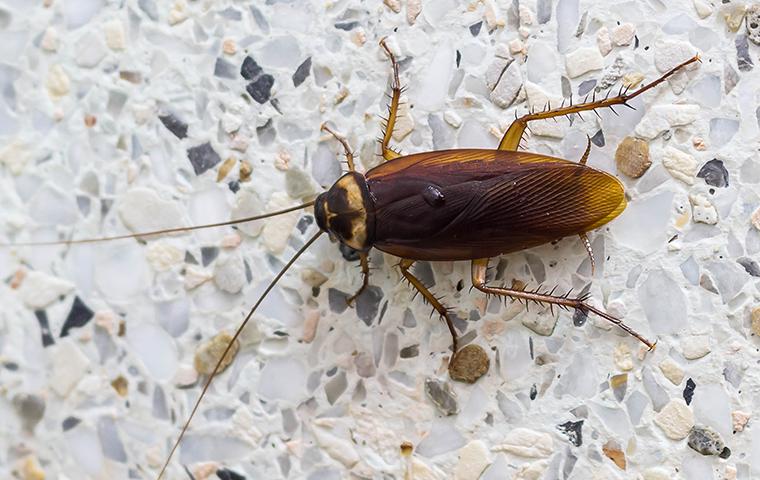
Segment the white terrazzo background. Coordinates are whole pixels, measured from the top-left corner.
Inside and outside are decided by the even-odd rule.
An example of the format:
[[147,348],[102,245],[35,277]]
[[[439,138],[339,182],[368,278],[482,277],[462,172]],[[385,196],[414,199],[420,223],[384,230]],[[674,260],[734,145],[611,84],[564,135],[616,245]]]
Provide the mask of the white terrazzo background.
[[[348,136],[364,171],[377,163],[378,114],[384,113],[389,66],[377,43],[385,35],[399,56],[411,112],[400,122],[395,141],[406,152],[457,147],[493,147],[516,113],[591,91],[655,76],[699,51],[704,62],[634,102],[635,110],[534,125],[530,150],[579,159],[590,135],[595,140],[589,163],[618,175],[628,187],[629,207],[619,219],[591,236],[599,268],[593,280],[582,245],[574,238],[500,259],[499,279],[582,289],[588,285],[595,301],[659,343],[654,353],[595,318],[577,328],[568,314],[490,303],[470,289],[467,263],[420,265],[416,272],[456,310],[465,339],[482,345],[491,357],[490,373],[473,385],[449,382],[446,367],[449,332],[399,280],[394,258],[373,253],[372,287],[351,310],[342,300],[359,286],[358,270],[324,237],[302,257],[254,317],[232,366],[215,382],[170,469],[169,478],[288,479],[745,479],[760,478],[760,430],[754,417],[760,398],[760,267],[760,90],[757,3],[711,0],[596,2],[581,0],[455,0],[319,1],[0,0],[0,243],[78,238],[218,221],[294,205],[329,185],[340,175],[339,146],[318,131],[325,120]],[[220,332],[232,332],[272,276],[315,229],[311,211],[244,226],[155,239],[70,247],[0,248],[0,477],[30,479],[154,478],[200,390],[193,358],[199,348]],[[647,145],[649,161],[613,160],[626,136],[635,152]],[[688,436],[708,435],[701,455],[687,444]],[[405,441],[415,448],[410,458],[400,452]]]

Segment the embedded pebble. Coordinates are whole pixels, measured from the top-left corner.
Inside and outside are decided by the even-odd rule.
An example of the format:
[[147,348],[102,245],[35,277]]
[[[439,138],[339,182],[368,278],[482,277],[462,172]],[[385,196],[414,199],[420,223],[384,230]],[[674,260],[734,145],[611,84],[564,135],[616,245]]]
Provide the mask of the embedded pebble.
[[17,413],[22,420],[24,428],[27,432],[33,433],[35,428],[43,417],[46,407],[45,399],[37,395],[31,394],[19,394],[13,397],[13,405]]
[[749,52],[749,43],[747,35],[737,35],[735,39],[735,47],[737,55],[737,66],[740,72],[747,72],[753,70],[754,64]]
[[618,343],[615,348],[613,353],[615,365],[621,370],[625,371],[629,371],[633,369],[633,359],[630,348],[627,344],[623,343]]
[[688,435],[688,446],[702,455],[714,455],[723,458],[728,458],[731,454],[730,450],[726,446],[719,433],[707,426],[695,426]]
[[601,70],[604,66],[604,60],[598,48],[582,47],[566,55],[566,70],[569,77],[574,78],[578,77],[588,72],[596,70]]
[[65,96],[69,93],[71,86],[71,80],[61,65],[53,65],[50,69],[47,76],[46,85],[48,93],[54,99]]
[[579,448],[583,443],[582,428],[585,420],[580,420],[578,421],[569,421],[564,423],[557,426],[558,430],[563,433],[567,436],[570,443]]
[[81,38],[75,45],[76,53],[76,64],[81,67],[90,69],[95,67],[104,59],[107,54],[107,49],[106,44],[102,41],[100,37],[93,33],[89,33]]
[[636,31],[635,26],[631,23],[624,23],[617,26],[612,30],[611,34],[611,38],[614,44],[618,46],[625,46],[630,45],[634,38],[635,32]]
[[626,137],[618,146],[615,155],[615,161],[619,171],[632,178],[639,178],[649,169],[652,163],[649,157],[649,147],[648,142],[634,137]]
[[524,317],[521,323],[528,328],[537,334],[543,336],[551,336],[558,322],[558,317],[550,312],[543,312],[543,313]]
[[703,194],[693,194],[688,197],[692,206],[692,215],[695,222],[703,223],[713,225],[718,222],[718,214],[717,210],[708,197]]
[[597,46],[602,56],[606,56],[613,50],[612,41],[608,28],[604,26],[597,31],[596,40]]
[[698,165],[696,159],[692,156],[668,145],[663,152],[662,163],[671,176],[689,185],[694,185]]
[[[232,340],[232,335],[226,332],[220,332],[210,339],[199,345],[194,354],[193,366],[198,373],[202,375],[210,375],[219,361],[228,346]],[[234,360],[240,347],[240,342],[236,339],[220,364],[217,374],[223,372]]]
[[441,381],[433,378],[427,378],[425,381],[425,392],[436,407],[445,415],[453,415],[459,412],[456,394],[452,388],[451,384],[445,381]]
[[62,397],[66,397],[86,375],[90,365],[90,360],[81,350],[71,338],[61,340],[51,347],[52,351],[51,357],[52,367],[49,383],[53,391]]
[[530,458],[545,458],[552,454],[554,450],[553,439],[550,434],[520,427],[513,429],[507,433],[503,440],[492,447],[492,451],[504,451],[521,457]]
[[406,5],[406,12],[407,22],[411,25],[413,25],[418,17],[422,10],[422,0],[407,0]]
[[753,212],[750,219],[751,223],[754,227],[755,229],[760,230],[760,208],[759,208]]
[[755,335],[760,336],[760,306],[755,306],[751,311],[751,327],[752,331]]
[[619,443],[616,441],[611,439],[604,444],[602,448],[603,453],[621,470],[626,470],[627,464],[625,454],[622,450]]
[[120,51],[125,49],[126,45],[126,35],[123,24],[120,20],[114,19],[105,23],[104,30],[106,41],[106,45],[112,50]]
[[681,345],[682,352],[685,358],[689,360],[695,360],[703,357],[711,352],[710,343],[710,337],[707,335],[692,335],[682,340]]
[[668,357],[659,364],[659,367],[665,377],[669,380],[675,385],[679,385],[682,381],[684,376],[684,371],[672,358]]
[[454,471],[454,480],[478,480],[490,462],[489,450],[484,442],[479,440],[474,440],[457,451],[458,461]]
[[713,7],[711,3],[707,0],[693,0],[693,4],[698,16],[702,19],[709,17],[713,12]]
[[20,462],[19,471],[21,480],[45,480],[46,476],[44,471],[39,463],[38,459],[33,455],[28,455]]
[[218,288],[226,292],[234,294],[240,292],[246,284],[246,277],[243,259],[238,255],[229,255],[216,262],[214,266],[213,277],[213,281]]
[[507,108],[515,101],[522,87],[523,81],[519,63],[515,61],[511,61],[506,68],[498,77],[497,83],[495,83],[489,97],[494,104],[502,108]]
[[42,272],[34,271],[27,271],[24,276],[22,282],[17,290],[20,298],[24,303],[28,307],[35,310],[44,309],[63,296],[74,290],[74,285],[68,281]]
[[746,13],[746,25],[747,35],[750,40],[757,45],[760,45],[760,4],[753,4]]
[[712,159],[702,166],[696,176],[700,178],[704,179],[705,183],[711,186],[722,188],[729,186],[729,174],[722,161],[717,159]]
[[685,126],[691,124],[699,117],[700,109],[699,105],[681,104],[658,104],[649,108],[638,124],[635,129],[636,134],[644,139],[651,140],[673,127],[680,126]]
[[660,427],[667,437],[674,440],[680,440],[686,438],[694,425],[694,414],[682,399],[671,399],[654,417],[655,424]]
[[169,243],[160,242],[152,242],[148,245],[146,253],[146,258],[151,267],[158,272],[164,272],[169,270],[176,266],[181,265],[184,260],[184,251]]
[[473,383],[487,373],[490,364],[490,360],[486,352],[479,345],[469,344],[459,350],[452,359],[449,365],[449,374],[453,380],[461,381],[467,383]]
[[739,410],[731,411],[732,424],[734,432],[742,432],[748,423],[751,417],[750,413]]
[[222,161],[219,155],[208,142],[187,149],[187,155],[196,175],[201,175],[217,165]]
[[176,202],[160,197],[156,191],[145,187],[136,187],[123,194],[117,206],[119,216],[126,227],[134,233],[146,232],[179,227],[184,214]]

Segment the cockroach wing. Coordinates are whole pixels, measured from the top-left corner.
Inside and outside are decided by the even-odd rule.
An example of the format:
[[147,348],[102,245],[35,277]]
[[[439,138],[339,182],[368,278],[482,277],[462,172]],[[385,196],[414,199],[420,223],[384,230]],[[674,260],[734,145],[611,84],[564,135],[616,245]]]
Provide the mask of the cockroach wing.
[[605,224],[621,213],[626,205],[623,186],[614,176],[579,163],[527,152],[466,149],[430,152],[402,157],[385,163],[367,172],[366,176],[371,194],[375,202],[375,230],[374,247],[403,258],[422,260],[462,260],[491,257],[540,245],[566,236],[584,233]]

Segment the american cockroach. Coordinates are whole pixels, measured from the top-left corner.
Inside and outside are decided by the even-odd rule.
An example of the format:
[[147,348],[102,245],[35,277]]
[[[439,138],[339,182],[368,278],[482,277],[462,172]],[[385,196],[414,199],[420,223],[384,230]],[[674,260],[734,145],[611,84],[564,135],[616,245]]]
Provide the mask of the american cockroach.
[[445,322],[451,335],[451,363],[455,363],[459,354],[458,334],[446,305],[415,276],[411,268],[416,261],[470,261],[472,287],[487,294],[576,311],[583,315],[593,313],[614,324],[652,349],[656,345],[615,317],[588,303],[587,296],[555,295],[554,290],[529,290],[488,285],[486,278],[489,258],[530,248],[569,236],[580,236],[594,269],[593,253],[586,233],[610,222],[626,208],[626,198],[623,185],[615,176],[586,165],[591,142],[580,160],[575,161],[519,150],[526,129],[531,121],[578,115],[582,112],[621,106],[632,108],[629,101],[660,84],[681,69],[700,60],[696,56],[682,63],[655,80],[631,92],[622,87],[616,96],[553,107],[549,105],[542,111],[532,111],[514,120],[503,136],[497,149],[458,149],[402,155],[391,148],[390,143],[403,90],[399,78],[399,65],[385,41],[380,41],[392,67],[391,96],[380,142],[381,154],[385,162],[363,174],[356,171],[352,151],[346,139],[325,124],[320,127],[343,145],[348,171],[313,201],[276,212],[212,224],[92,239],[70,240],[51,244],[76,244],[156,235],[240,224],[312,207],[319,230],[287,262],[259,297],[238,328],[209,376],[159,474],[159,478],[164,474],[204,396],[228,352],[266,296],[294,263],[323,233],[358,252],[363,277],[361,287],[347,302],[352,303],[367,286],[369,279],[369,251],[374,248],[397,257],[401,275],[433,308]]

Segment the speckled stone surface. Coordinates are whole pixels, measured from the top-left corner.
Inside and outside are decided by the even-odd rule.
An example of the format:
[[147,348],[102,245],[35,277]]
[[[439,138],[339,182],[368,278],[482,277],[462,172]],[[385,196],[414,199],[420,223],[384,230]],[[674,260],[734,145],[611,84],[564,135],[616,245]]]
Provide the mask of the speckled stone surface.
[[[600,2],[581,0],[190,1],[180,0],[0,0],[0,244],[75,239],[223,221],[289,207],[311,199],[341,175],[342,149],[319,129],[325,120],[348,137],[362,172],[380,163],[377,140],[389,82],[389,63],[377,43],[384,36],[399,59],[406,102],[392,140],[404,153],[460,147],[493,148],[517,113],[649,81],[698,52],[703,61],[617,111],[533,124],[525,146],[534,151],[577,160],[592,138],[589,164],[617,175],[627,188],[629,208],[611,224],[589,235],[598,267],[593,277],[582,243],[575,237],[492,261],[498,281],[589,290],[595,303],[659,343],[654,353],[594,316],[574,326],[572,313],[500,303],[470,290],[469,264],[420,263],[414,272],[453,309],[463,343],[479,344],[490,357],[490,371],[473,385],[451,381],[447,372],[450,339],[446,328],[400,279],[395,258],[373,251],[370,287],[350,309],[345,301],[361,283],[354,256],[323,237],[302,257],[267,298],[236,345],[234,360],[212,385],[166,478],[275,479],[744,479],[760,478],[760,431],[755,418],[760,400],[760,89],[757,2],[695,0]],[[317,229],[311,211],[302,211],[251,224],[161,237],[72,246],[0,247],[0,477],[28,479],[154,479],[201,389],[203,372],[274,275]],[[637,159],[615,158],[619,145],[638,143]]]

